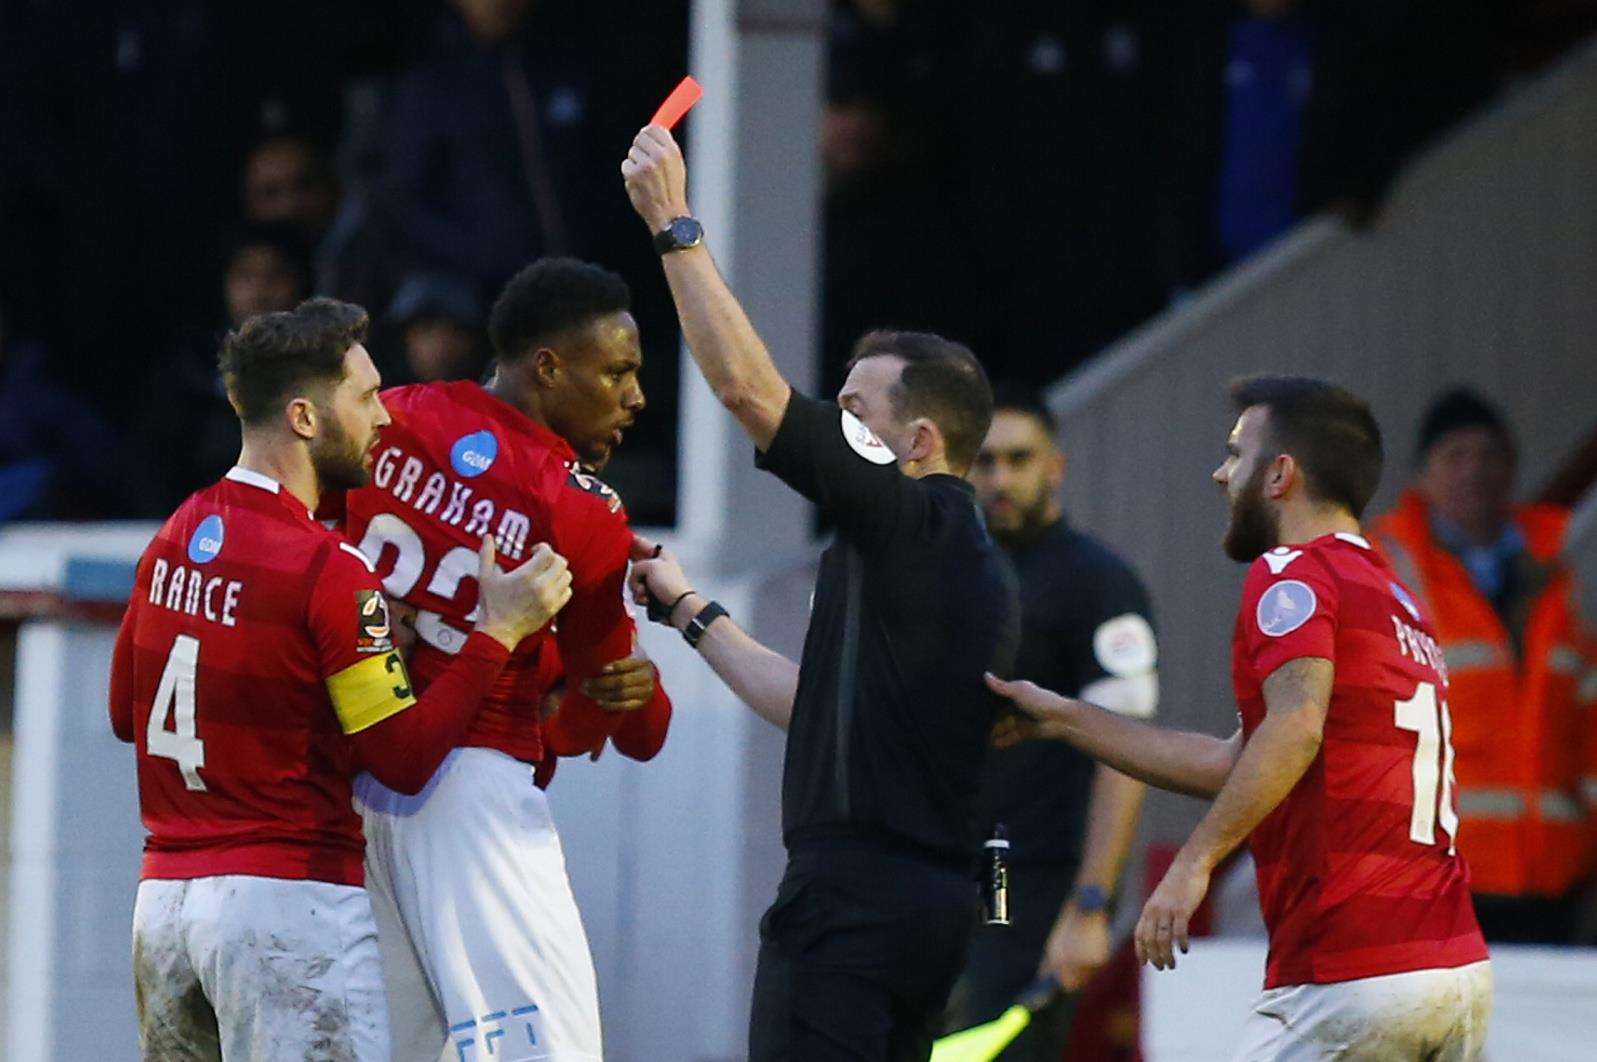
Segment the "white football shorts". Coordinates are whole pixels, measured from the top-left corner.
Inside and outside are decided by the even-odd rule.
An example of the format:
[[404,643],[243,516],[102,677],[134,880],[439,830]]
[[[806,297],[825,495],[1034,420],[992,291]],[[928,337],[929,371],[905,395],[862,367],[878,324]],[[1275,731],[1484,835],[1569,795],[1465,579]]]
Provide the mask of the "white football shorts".
[[365,822],[367,884],[378,925],[395,1062],[450,1060],[600,1062],[602,1047],[596,980],[589,946],[567,876],[563,852],[545,797],[528,765],[494,749],[460,748],[451,752],[422,793],[405,797],[364,774],[355,780],[356,805]]
[[1490,962],[1483,961],[1459,967],[1421,970],[1336,983],[1284,986],[1264,991],[1249,1016],[1236,1058],[1240,1062],[1308,1062],[1328,1059],[1379,1062],[1468,1062],[1479,1058],[1484,1050],[1493,988]]
[[160,1061],[314,1059],[324,1062],[386,1062],[389,1056],[389,1026],[375,926],[366,890],[353,886],[242,875],[225,875],[185,880],[143,880],[138,887],[133,921],[133,959],[141,1057]]

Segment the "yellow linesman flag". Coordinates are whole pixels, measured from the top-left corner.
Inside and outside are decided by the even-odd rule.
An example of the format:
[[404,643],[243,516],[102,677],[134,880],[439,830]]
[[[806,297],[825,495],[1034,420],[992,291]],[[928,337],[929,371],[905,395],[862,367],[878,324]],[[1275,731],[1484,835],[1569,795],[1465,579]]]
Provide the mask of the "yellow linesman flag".
[[1014,1004],[998,1019],[952,1034],[935,1042],[931,1056],[931,1062],[990,1062],[1024,1030],[1031,1020],[1031,1012],[1019,1004]]
[[989,1062],[1000,1054],[1029,1024],[1034,1013],[1049,1003],[1060,990],[1057,981],[1050,976],[1036,982],[1023,991],[1015,1003],[995,1020],[942,1037],[933,1046],[930,1062]]

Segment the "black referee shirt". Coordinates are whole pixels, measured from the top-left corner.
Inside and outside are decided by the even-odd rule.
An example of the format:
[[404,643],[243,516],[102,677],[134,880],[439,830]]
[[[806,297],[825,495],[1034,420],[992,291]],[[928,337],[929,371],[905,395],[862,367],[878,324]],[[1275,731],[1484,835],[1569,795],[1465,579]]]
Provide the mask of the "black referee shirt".
[[[1153,667],[1152,618],[1148,595],[1130,566],[1103,544],[1060,520],[1010,554],[1021,584],[1023,633],[1014,675],[1074,697],[1100,680],[1144,673]],[[1017,863],[1079,863],[1095,761],[1063,742],[1035,741],[992,752],[986,766],[981,805],[981,829],[1003,822],[1011,839],[1011,859]]]
[[969,484],[954,475],[904,476],[891,454],[852,414],[794,392],[775,437],[756,461],[826,511],[837,527],[836,540],[822,556],[786,747],[783,788],[783,839],[788,846],[831,837],[878,838],[946,860],[968,864],[979,848],[976,802],[992,724],[1000,706],[981,678],[986,669],[1008,676],[1019,639],[1020,614],[1014,576],[1002,551],[988,533]]

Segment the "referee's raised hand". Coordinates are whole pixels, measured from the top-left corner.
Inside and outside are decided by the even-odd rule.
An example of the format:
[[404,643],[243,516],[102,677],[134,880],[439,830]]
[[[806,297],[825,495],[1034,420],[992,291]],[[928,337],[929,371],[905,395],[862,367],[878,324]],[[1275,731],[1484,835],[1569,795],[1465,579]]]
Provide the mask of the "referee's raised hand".
[[646,125],[636,135],[621,169],[627,193],[632,205],[652,233],[661,231],[675,218],[691,215],[687,202],[685,162],[679,147],[669,131],[658,125]]

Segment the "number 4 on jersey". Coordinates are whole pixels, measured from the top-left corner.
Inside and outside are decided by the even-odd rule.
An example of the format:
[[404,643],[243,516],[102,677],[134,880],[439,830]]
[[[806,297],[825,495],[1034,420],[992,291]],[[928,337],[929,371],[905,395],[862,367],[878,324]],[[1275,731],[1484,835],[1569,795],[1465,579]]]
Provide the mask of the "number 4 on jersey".
[[[207,787],[197,771],[205,762],[203,741],[196,736],[196,712],[195,681],[199,643],[192,635],[178,635],[175,639],[160,680],[148,720],[146,750],[148,755],[176,760],[188,790],[205,791]],[[166,723],[169,712],[172,717],[172,729],[167,729]]]

